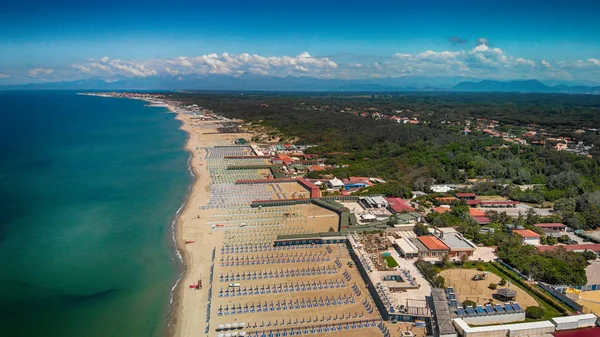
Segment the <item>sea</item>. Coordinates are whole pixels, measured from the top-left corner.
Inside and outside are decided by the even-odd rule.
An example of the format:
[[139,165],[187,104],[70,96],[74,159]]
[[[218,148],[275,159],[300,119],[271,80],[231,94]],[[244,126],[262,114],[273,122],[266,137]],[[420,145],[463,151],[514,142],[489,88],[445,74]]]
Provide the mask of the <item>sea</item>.
[[174,218],[185,201],[192,180],[188,167],[189,154],[184,148],[187,136],[180,128],[181,123],[164,107],[148,107],[144,101],[86,96],[67,91],[0,92],[0,337],[82,337],[149,337],[165,335],[172,301],[172,289],[181,275],[182,267],[173,239]]

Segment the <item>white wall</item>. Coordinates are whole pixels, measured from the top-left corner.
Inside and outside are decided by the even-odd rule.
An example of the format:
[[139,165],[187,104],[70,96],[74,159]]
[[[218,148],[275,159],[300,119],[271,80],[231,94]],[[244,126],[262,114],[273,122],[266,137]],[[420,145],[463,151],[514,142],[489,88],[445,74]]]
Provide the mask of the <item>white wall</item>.
[[471,325],[487,325],[496,324],[517,322],[521,322],[525,320],[525,314],[523,311],[522,313],[500,314],[484,316],[464,317],[463,316],[463,320],[467,323]]
[[540,238],[524,238],[523,241],[523,243],[531,245],[540,245]]

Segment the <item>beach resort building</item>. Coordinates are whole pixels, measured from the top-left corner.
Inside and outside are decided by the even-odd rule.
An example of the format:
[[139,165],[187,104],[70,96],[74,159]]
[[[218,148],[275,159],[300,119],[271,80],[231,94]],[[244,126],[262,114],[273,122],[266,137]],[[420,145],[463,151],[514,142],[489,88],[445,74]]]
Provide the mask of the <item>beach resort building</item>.
[[328,188],[334,190],[339,190],[343,189],[345,185],[344,185],[343,181],[337,178],[335,178],[330,180],[326,183]]
[[391,212],[395,214],[402,213],[413,212],[416,210],[410,205],[409,201],[401,198],[386,197],[388,198],[385,198],[388,203],[388,207]]
[[512,230],[512,233],[516,234],[522,238],[522,243],[525,244],[534,245],[536,246],[541,244],[541,235],[533,231],[527,229],[523,229],[521,230]]
[[426,258],[436,258],[450,253],[450,248],[439,239],[435,236],[420,236],[416,238],[413,242],[419,250],[419,256]]
[[544,230],[558,231],[562,232],[566,230],[566,225],[562,223],[541,223],[533,225]]
[[463,237],[461,233],[457,232],[454,228],[448,227],[446,228],[434,228],[434,235],[442,241],[449,249],[449,255],[452,257],[459,257],[463,255],[472,256],[476,248],[475,244],[469,240]]
[[395,233],[395,237],[394,235],[387,238],[392,242],[394,247],[400,256],[408,259],[419,258],[419,250],[413,241],[417,239],[417,235],[411,231],[400,231]]

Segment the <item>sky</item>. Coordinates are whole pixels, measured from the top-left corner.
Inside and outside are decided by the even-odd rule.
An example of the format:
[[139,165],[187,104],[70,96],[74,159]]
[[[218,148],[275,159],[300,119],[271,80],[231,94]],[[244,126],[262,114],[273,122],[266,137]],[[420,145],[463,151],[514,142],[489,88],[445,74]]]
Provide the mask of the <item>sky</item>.
[[347,1],[260,1],[227,1],[85,0],[4,0],[0,5],[0,85],[36,82],[65,81],[96,77],[112,80],[124,77],[181,76],[192,74],[213,74],[239,76],[245,73],[276,76],[308,76],[320,78],[363,79],[410,76],[455,77],[508,80],[531,79],[575,83],[600,83],[600,1],[513,0],[495,1],[491,0]]

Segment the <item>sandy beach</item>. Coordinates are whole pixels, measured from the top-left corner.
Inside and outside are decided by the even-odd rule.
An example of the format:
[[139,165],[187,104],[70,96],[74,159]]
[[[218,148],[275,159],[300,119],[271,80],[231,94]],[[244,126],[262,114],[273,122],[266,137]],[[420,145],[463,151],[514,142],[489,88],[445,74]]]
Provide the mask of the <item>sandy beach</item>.
[[[347,268],[351,259],[345,245],[318,246],[272,247],[276,235],[327,232],[331,226],[337,228],[338,215],[330,211],[311,204],[282,207],[250,208],[251,201],[265,199],[282,199],[308,192],[296,183],[269,183],[254,185],[241,185],[234,182],[239,179],[260,179],[265,173],[258,169],[226,170],[229,165],[243,165],[248,160],[228,157],[252,154],[250,147],[234,146],[234,140],[240,138],[250,139],[252,135],[241,133],[219,133],[215,131],[219,125],[217,121],[202,121],[195,115],[183,112],[170,106],[170,110],[178,112],[177,117],[182,123],[181,128],[189,134],[186,147],[192,155],[190,164],[196,177],[187,203],[178,220],[176,231],[178,245],[184,257],[185,274],[176,291],[175,302],[176,312],[171,323],[174,336],[218,336],[226,325],[245,324],[244,334],[291,329],[309,329],[313,327],[379,320],[380,317],[356,268]],[[368,334],[373,328],[356,329],[356,333]],[[203,287],[199,290],[189,289],[196,284],[201,280]],[[247,159],[258,163],[264,159]]]
[[[209,191],[211,179],[206,164],[204,147],[208,147],[226,141],[232,142],[235,135],[227,134],[215,134],[209,135],[203,134],[202,129],[194,129],[192,116],[179,111],[176,118],[182,122],[181,129],[188,133],[189,137],[185,147],[191,154],[190,166],[195,176],[195,180],[192,187],[185,207],[178,219],[176,231],[177,244],[183,255],[185,274],[178,287],[174,303],[177,309],[173,322],[175,336],[190,336],[195,335],[204,330],[206,324],[204,318],[208,299],[206,289],[199,291],[190,291],[187,286],[197,283],[200,279],[207,285],[211,263],[210,259],[212,250],[216,242],[212,241],[213,236],[209,236],[210,228],[207,224],[211,211],[200,211],[200,206],[206,204],[209,198]],[[169,105],[168,108],[175,113],[176,107]],[[185,241],[196,241],[192,244],[186,244]]]

